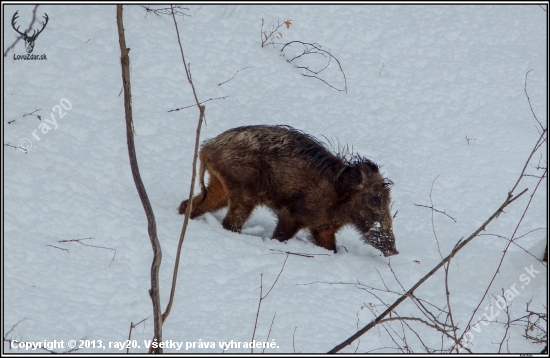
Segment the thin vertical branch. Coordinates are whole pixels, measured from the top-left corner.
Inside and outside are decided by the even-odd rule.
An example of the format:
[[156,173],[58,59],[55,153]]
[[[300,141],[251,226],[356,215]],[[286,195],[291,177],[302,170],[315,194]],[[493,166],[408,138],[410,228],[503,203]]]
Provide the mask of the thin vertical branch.
[[534,69],[530,69],[526,74],[525,80],[524,91],[526,95],[531,112],[533,115],[535,119],[540,126],[543,131],[545,129],[542,124],[538,119],[534,112],[526,87],[527,85],[528,74]]
[[[155,217],[139,172],[139,169],[135,150],[132,113],[132,102],[130,76],[130,60],[128,54],[129,50],[126,45],[123,23],[123,5],[117,5],[117,21],[119,40],[121,55],[122,79],[124,91],[124,100],[126,124],[127,140],[130,164],[133,178],[148,221],[148,232],[153,250],[153,260],[151,268],[151,287],[149,291],[153,306],[154,322],[154,339],[158,342],[162,342],[162,321],[160,304],[159,281],[159,271],[162,259],[162,253],[160,244],[157,235]],[[160,347],[152,349],[152,353],[162,353],[163,349]]]
[[200,104],[193,84],[190,70],[185,61],[183,49],[181,43],[179,32],[174,12],[172,11],[172,15],[175,26],[183,63],[188,81],[190,83],[197,106],[199,109],[199,119],[196,131],[196,136],[192,168],[192,174],[189,198],[184,221],[179,241],[174,268],[171,290],[169,301],[165,311],[162,316],[162,321],[164,322],[170,313],[175,293],[181,251],[192,207],[195,178],[196,178],[196,166],[198,155],[199,144],[200,138],[200,134],[202,123],[205,117],[205,106]]
[[[264,296],[263,293],[263,272],[261,275],[260,293],[258,305],[255,322],[252,338],[252,341],[254,341],[255,333],[257,328],[257,324],[260,310],[262,301],[268,296],[274,287],[282,273],[289,255],[287,254],[280,271],[276,279],[269,290],[268,291]],[[255,347],[251,347],[251,353],[253,353],[253,348]]]
[[[276,311],[275,313],[272,320],[269,331],[267,336],[266,341],[267,342],[269,341],[270,333],[271,333],[273,324],[276,317]],[[265,348],[265,345],[262,351],[262,354],[264,354],[266,346]]]

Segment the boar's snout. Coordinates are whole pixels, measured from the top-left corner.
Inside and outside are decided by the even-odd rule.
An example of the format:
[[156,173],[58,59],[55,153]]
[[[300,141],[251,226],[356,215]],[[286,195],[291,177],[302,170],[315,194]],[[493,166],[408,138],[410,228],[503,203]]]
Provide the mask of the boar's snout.
[[400,253],[394,248],[388,250],[384,252],[383,253],[385,257],[386,257],[398,254]]
[[382,231],[378,228],[373,228],[364,236],[364,241],[368,244],[381,251],[385,257],[395,255],[399,253],[396,248],[394,233],[390,230],[382,230]]

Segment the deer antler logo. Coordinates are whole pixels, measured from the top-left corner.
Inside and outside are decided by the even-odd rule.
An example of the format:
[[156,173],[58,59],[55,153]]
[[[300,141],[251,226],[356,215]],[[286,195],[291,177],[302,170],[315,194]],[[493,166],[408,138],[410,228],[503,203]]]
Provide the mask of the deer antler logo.
[[16,29],[16,20],[19,16],[18,15],[18,11],[15,12],[13,16],[12,21],[12,26],[17,33],[19,33],[25,42],[27,53],[32,53],[34,46],[36,40],[39,34],[43,31],[47,24],[49,19],[47,13],[44,14],[45,22],[43,22],[43,26],[41,30],[37,31],[38,30],[33,30],[33,32],[32,36],[28,36],[27,33],[28,29],[23,33],[19,31],[19,25]]

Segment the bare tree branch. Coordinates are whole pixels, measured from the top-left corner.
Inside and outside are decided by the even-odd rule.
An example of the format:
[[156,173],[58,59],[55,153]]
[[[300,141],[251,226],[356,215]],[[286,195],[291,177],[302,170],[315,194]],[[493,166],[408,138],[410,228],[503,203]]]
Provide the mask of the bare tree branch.
[[239,72],[246,69],[251,68],[250,66],[243,68],[235,72],[235,73],[230,79],[223,82],[217,85],[220,86],[232,80],[237,74]]
[[479,228],[464,241],[460,245],[456,246],[448,256],[420,280],[410,289],[374,320],[360,330],[344,341],[336,346],[327,353],[336,353],[351,343],[378,324],[386,316],[408,297],[421,285],[451,259],[458,252],[481,232],[486,228],[488,224],[494,220],[505,208],[524,194],[528,190],[526,189],[514,197],[512,190],[509,194],[503,203]]
[[534,69],[530,69],[526,74],[525,79],[524,91],[526,95],[530,108],[531,112],[533,115],[535,119],[543,131],[544,130],[545,130],[541,122],[540,122],[535,114],[531,104],[530,98],[529,96],[526,88],[527,84],[528,74]]
[[468,322],[464,331],[460,338],[461,341],[468,330],[473,319],[475,315],[478,311],[486,296],[495,279],[499,272],[507,252],[519,227],[521,224],[529,208],[533,198],[542,180],[542,177],[538,183],[536,187],[531,195],[529,200],[523,213],[512,235],[511,239],[506,246],[502,255],[500,261],[496,270],[486,289]]
[[[269,330],[266,340],[266,342],[270,340],[269,339],[272,328],[276,315],[276,311],[275,313],[272,320]],[[262,354],[264,354],[266,346],[265,348],[265,345],[262,351]]]
[[11,147],[15,149],[20,149],[18,150],[24,151],[24,154],[27,154],[29,150],[18,145],[18,146],[11,145],[9,142],[7,143],[2,144],[7,147]]
[[[189,108],[196,106],[196,104],[192,104],[194,105],[191,105],[179,108],[173,109],[166,112],[171,112],[178,111]],[[199,105],[203,103],[205,103],[212,100],[223,99],[230,97],[231,96],[222,96],[224,97],[211,98],[207,100],[200,102]]]
[[176,286],[179,263],[181,255],[181,251],[191,211],[192,211],[192,205],[195,179],[196,177],[196,166],[197,162],[201,128],[202,124],[205,119],[205,106],[200,104],[192,79],[190,68],[185,60],[178,27],[174,12],[172,12],[172,16],[174,23],[182,60],[187,78],[193,92],[197,108],[199,109],[199,117],[196,131],[196,135],[192,167],[192,175],[188,203],[178,245],[175,263],[174,266],[173,276],[169,301],[165,310],[162,316],[162,322],[164,322],[170,313],[174,298]]
[[[278,37],[276,34],[283,25],[286,25],[287,29],[290,27],[291,23],[292,20],[289,19],[284,21],[281,23],[279,17],[275,26],[273,22],[270,22],[270,25],[269,30],[264,31],[263,28],[264,23],[264,19],[262,17],[261,36],[261,45],[262,49],[264,47],[266,43],[274,45],[273,41],[275,37],[279,38],[283,36],[282,35],[281,33]],[[267,43],[268,40],[271,40],[271,42]],[[269,31],[269,34],[266,32]]]
[[55,248],[61,250],[66,251],[67,255],[68,257],[70,253],[68,249],[62,248],[52,245],[45,245],[47,246]]
[[[124,99],[127,139],[129,158],[133,179],[145,212],[148,223],[148,232],[154,255],[151,267],[151,287],[149,291],[153,306],[154,324],[154,339],[158,342],[162,342],[162,320],[160,303],[159,280],[159,271],[162,259],[162,253],[160,243],[158,239],[154,214],[139,172],[139,169],[135,150],[132,111],[132,101],[130,77],[130,60],[126,44],[123,23],[123,5],[117,5],[117,20],[119,40],[121,55],[122,79],[124,91]],[[163,349],[161,346],[153,349],[151,345],[152,353],[162,353]]]
[[[294,44],[299,44],[305,47],[305,48],[302,54],[298,56],[296,56],[289,60],[286,60],[290,63],[296,59],[304,55],[313,54],[318,54],[328,58],[328,62],[326,66],[320,70],[316,71],[310,70],[308,66],[295,66],[298,68],[304,69],[308,72],[313,73],[313,75],[306,73],[301,74],[306,77],[310,77],[315,78],[323,82],[332,88],[342,92],[347,92],[347,81],[345,73],[343,69],[339,60],[328,51],[324,50],[319,44],[305,42],[296,40],[285,43],[282,47],[280,51],[283,52],[287,46]],[[331,59],[334,59],[338,65],[339,69],[342,74],[344,82],[344,89],[337,88],[318,76],[318,74],[328,67]]]
[[421,205],[419,204],[415,204],[415,206],[423,207],[431,209],[436,212],[441,213],[445,215],[451,219],[456,223],[456,219],[455,219],[446,213],[444,212],[446,211],[441,211],[436,209],[432,206]]
[[[95,240],[95,238],[91,237],[89,238],[78,239],[66,240],[59,240],[58,242],[62,243],[75,242],[80,244],[84,246],[103,249],[109,250],[113,250],[114,254],[112,259],[109,265],[110,266],[115,259],[116,253],[116,249],[100,246],[86,244],[81,242],[81,240]],[[47,246],[49,246],[56,247],[51,245],[46,245]]]
[[279,252],[273,254],[280,254],[295,255],[309,258],[313,258],[316,256],[332,256],[329,254],[314,254],[296,253],[288,251],[284,251],[275,249],[270,249],[270,251],[277,251]]
[[[267,297],[274,287],[283,271],[284,267],[289,256],[287,255],[284,261],[280,271],[277,277],[268,292],[264,295],[262,295],[263,293],[263,272],[261,275],[260,293],[258,305],[255,322],[252,338],[252,341],[254,341],[255,333],[256,332],[258,319],[261,306],[263,300]],[[253,353],[253,351],[254,347],[252,345],[251,349],[251,353]]]
[[[127,341],[129,342],[131,338],[132,330],[138,326],[138,325],[142,323],[146,320],[148,319],[148,317],[135,324],[132,322],[131,321],[129,332],[128,339]],[[127,349],[127,352],[125,353],[129,354],[129,346],[128,344],[126,351]]]
[[183,11],[189,11],[189,8],[184,7],[181,5],[172,5],[171,7],[153,8],[151,7],[154,5],[139,5],[146,10],[146,14],[145,16],[146,18],[147,14],[152,13],[157,16],[166,15],[172,15],[173,12],[175,16],[186,16],[191,17]]

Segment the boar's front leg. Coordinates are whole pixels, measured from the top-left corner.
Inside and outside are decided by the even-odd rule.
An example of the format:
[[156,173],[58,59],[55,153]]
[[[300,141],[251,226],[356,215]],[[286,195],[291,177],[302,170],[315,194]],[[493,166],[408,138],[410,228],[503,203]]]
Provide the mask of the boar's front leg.
[[314,228],[310,228],[310,232],[314,239],[315,244],[328,250],[332,250],[332,251],[337,254],[335,233],[341,228],[333,225],[328,227]]
[[294,220],[290,218],[290,215],[283,213],[278,213],[278,222],[276,227],[273,233],[272,239],[276,239],[282,242],[286,241],[293,237],[300,230],[302,226]]

